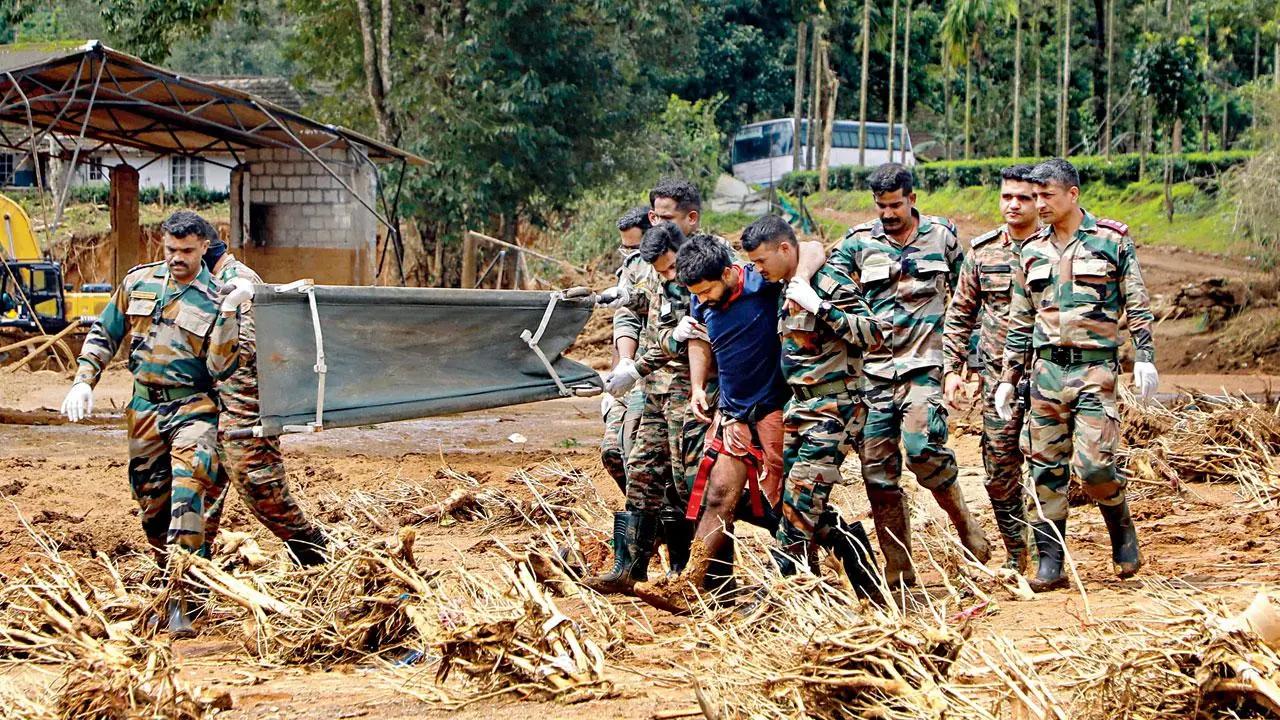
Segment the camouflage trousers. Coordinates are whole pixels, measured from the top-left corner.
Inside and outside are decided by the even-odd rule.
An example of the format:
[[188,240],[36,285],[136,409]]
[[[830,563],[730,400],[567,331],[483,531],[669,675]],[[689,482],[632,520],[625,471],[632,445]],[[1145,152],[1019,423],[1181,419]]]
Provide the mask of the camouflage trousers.
[[1022,487],[1024,455],[1020,440],[1023,432],[1025,410],[1021,402],[1015,402],[1013,408],[1013,418],[1007,422],[1001,419],[996,411],[994,399],[995,391],[999,384],[999,371],[986,367],[982,373],[982,416],[983,430],[980,442],[984,467],[986,475],[985,488],[989,497],[994,501],[1007,500],[1021,494]]
[[171,545],[208,558],[204,520],[205,500],[213,486],[218,467],[216,440],[218,410],[213,398],[204,393],[168,402],[155,404],[134,396],[125,412],[129,445],[129,461],[128,472],[132,494],[140,509],[140,518],[148,541],[153,548],[162,551]]
[[259,412],[255,386],[251,391],[238,387],[230,393],[225,386],[219,396],[222,407],[218,420],[220,471],[216,474],[205,512],[206,535],[211,545],[217,533],[228,493],[228,486],[233,485],[255,518],[282,541],[312,531],[312,525],[290,492],[279,438],[228,439],[225,434],[232,430],[252,428],[257,424]]
[[832,487],[843,482],[840,469],[854,438],[862,431],[867,409],[853,392],[837,395],[825,395],[803,400],[793,397],[784,408],[784,444],[783,455],[785,482],[783,491],[782,518],[777,534],[778,541],[783,547],[811,542],[823,527],[823,514],[827,511]]
[[[646,395],[632,447],[627,459],[626,510],[632,512],[658,512],[665,504],[683,509],[688,499],[702,453],[708,425],[698,420],[690,410],[690,391],[688,383],[673,382],[670,393]],[[714,404],[715,393],[709,388],[707,397]]]
[[1029,412],[1031,474],[1043,516],[1049,520],[1064,520],[1068,514],[1068,489],[1072,472],[1080,480],[1089,496],[1100,505],[1117,505],[1124,500],[1124,482],[1117,474],[1114,459],[1120,432],[1116,395],[1117,368],[1114,360],[1070,365],[1059,365],[1042,358],[1035,358],[1031,378],[1031,396]]
[[867,406],[867,415],[859,448],[863,477],[868,487],[895,488],[899,486],[902,472],[902,456],[899,449],[900,442],[906,452],[906,462],[921,486],[931,490],[942,489],[953,483],[958,473],[954,453],[945,446],[948,438],[947,411],[943,401],[940,368],[927,368],[912,372],[895,380],[887,380],[871,376],[865,377],[864,401]]
[[601,446],[601,461],[606,471],[615,482],[621,492],[626,493],[627,476],[626,461],[633,445],[642,412],[644,407],[645,397],[643,391],[638,388],[628,393],[623,399],[614,403],[604,419],[605,428]]

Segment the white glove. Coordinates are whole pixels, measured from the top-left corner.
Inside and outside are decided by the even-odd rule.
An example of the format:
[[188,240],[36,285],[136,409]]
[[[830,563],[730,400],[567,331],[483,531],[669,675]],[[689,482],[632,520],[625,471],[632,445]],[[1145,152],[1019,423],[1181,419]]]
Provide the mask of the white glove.
[[228,283],[229,291],[222,301],[221,306],[221,310],[225,312],[236,310],[239,306],[248,301],[251,301],[254,296],[254,291],[253,284],[248,280],[244,278],[233,278]]
[[620,398],[632,388],[640,380],[640,375],[633,360],[623,358],[614,369],[605,379],[605,388],[608,393],[616,398]]
[[601,407],[600,409],[602,420],[607,419],[608,414],[610,413],[617,401],[610,393],[603,393],[601,399]]
[[1157,391],[1159,383],[1159,379],[1157,370],[1153,363],[1145,362],[1135,362],[1133,372],[1134,378],[1134,382],[1139,391],[1140,396],[1144,400],[1150,399]]
[[609,288],[601,292],[597,295],[596,304],[611,309],[617,309],[629,304],[631,297],[630,288],[620,285]]
[[1014,417],[1013,406],[1015,393],[1015,389],[1014,385],[1003,381],[997,388],[995,393],[994,400],[997,413],[1002,420],[1009,421]]
[[816,313],[822,301],[809,283],[799,278],[793,278],[787,285],[785,291],[785,297],[810,313]]
[[677,327],[672,333],[672,337],[678,342],[686,342],[691,339],[696,339],[705,341],[709,341],[706,331],[704,326],[699,323],[691,316],[686,315],[682,318]]
[[78,422],[86,417],[92,412],[93,404],[93,390],[89,384],[82,381],[74,383],[62,403],[61,412],[72,422]]

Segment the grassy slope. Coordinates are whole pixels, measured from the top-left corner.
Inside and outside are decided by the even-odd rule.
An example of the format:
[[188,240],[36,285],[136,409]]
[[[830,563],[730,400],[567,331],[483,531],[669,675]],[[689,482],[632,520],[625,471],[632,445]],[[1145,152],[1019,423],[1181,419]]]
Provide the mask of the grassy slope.
[[[1189,182],[1173,186],[1175,213],[1172,224],[1165,220],[1162,188],[1160,183],[1134,183],[1123,189],[1094,185],[1084,189],[1082,205],[1096,215],[1121,220],[1130,226],[1135,238],[1141,243],[1179,246],[1204,252],[1246,254],[1251,250],[1248,243],[1232,233],[1234,204],[1216,195],[1208,195]],[[919,191],[918,206],[928,213],[950,216],[965,216],[995,224],[999,222],[997,189],[976,187],[962,188],[948,187],[936,192]],[[868,212],[873,209],[870,194],[862,192],[829,192],[815,195],[808,199],[809,208],[824,207],[853,212]],[[841,222],[823,218],[821,222],[830,237],[839,237],[847,229]]]

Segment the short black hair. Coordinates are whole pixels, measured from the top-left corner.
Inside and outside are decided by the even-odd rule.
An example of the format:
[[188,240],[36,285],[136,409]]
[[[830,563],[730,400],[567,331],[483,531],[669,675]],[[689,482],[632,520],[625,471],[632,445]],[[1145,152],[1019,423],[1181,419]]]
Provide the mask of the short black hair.
[[629,230],[635,228],[639,228],[642,233],[646,231],[652,227],[649,217],[649,208],[645,207],[636,207],[629,210],[617,220],[617,228],[620,232]]
[[680,248],[676,260],[677,280],[685,286],[704,281],[715,281],[721,279],[725,270],[734,262],[727,246],[714,236],[703,234],[693,236]]
[[184,238],[194,235],[213,243],[220,242],[221,238],[217,231],[211,223],[197,213],[187,210],[178,210],[171,214],[161,225],[162,231],[175,238]]
[[1026,164],[1015,164],[1002,169],[1000,175],[1002,181],[1012,181],[1033,182],[1032,178],[1032,174],[1034,170],[1033,166]]
[[686,179],[676,178],[664,178],[649,192],[650,207],[654,206],[657,198],[668,198],[674,200],[678,209],[684,212],[700,210],[701,204],[700,192],[694,184]]
[[904,195],[910,194],[913,190],[913,175],[909,169],[899,163],[886,163],[877,167],[867,178],[868,186],[875,195],[901,190]]
[[1080,180],[1078,172],[1071,163],[1062,158],[1055,157],[1043,161],[1036,165],[1031,174],[1031,181],[1039,185],[1046,185],[1052,183],[1058,183],[1068,188],[1080,186]]
[[773,215],[766,215],[754,221],[744,229],[741,239],[742,248],[748,252],[756,249],[763,243],[788,242],[794,245],[798,244],[794,231],[790,224],[780,217]]
[[686,242],[686,237],[679,227],[670,221],[666,221],[653,226],[644,233],[639,250],[641,258],[646,262],[652,263],[668,252],[678,252]]

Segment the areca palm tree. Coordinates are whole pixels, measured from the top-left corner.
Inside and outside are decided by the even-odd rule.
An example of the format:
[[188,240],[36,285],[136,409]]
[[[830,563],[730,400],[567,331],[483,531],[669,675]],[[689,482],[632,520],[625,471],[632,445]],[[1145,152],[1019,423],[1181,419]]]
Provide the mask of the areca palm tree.
[[980,57],[981,49],[979,39],[992,23],[1014,17],[1017,12],[1017,0],[948,0],[941,28],[944,44],[944,65],[952,70],[963,63],[965,68],[964,114],[964,159],[970,159],[972,152],[972,78],[974,61]]

